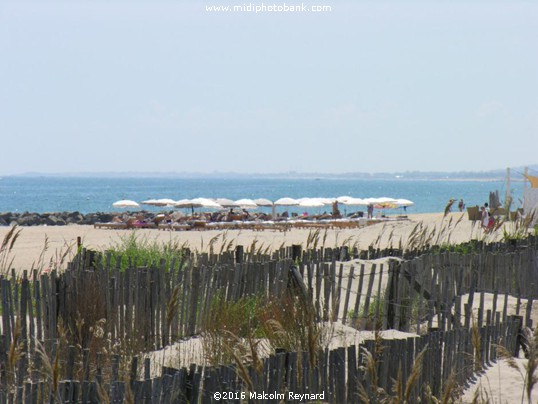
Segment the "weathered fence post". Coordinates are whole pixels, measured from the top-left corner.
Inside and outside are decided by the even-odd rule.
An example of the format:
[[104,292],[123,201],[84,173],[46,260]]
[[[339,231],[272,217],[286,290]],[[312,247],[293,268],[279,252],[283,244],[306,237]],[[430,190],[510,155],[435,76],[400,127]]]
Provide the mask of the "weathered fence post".
[[241,245],[237,245],[235,251],[235,261],[238,265],[239,264],[244,262],[244,247]]

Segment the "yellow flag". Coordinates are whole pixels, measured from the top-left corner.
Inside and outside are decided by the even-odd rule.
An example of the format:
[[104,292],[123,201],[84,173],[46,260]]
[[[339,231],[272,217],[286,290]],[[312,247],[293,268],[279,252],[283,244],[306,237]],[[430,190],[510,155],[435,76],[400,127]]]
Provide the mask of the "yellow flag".
[[538,177],[534,176],[526,175],[525,176],[529,181],[531,185],[531,188],[538,188]]

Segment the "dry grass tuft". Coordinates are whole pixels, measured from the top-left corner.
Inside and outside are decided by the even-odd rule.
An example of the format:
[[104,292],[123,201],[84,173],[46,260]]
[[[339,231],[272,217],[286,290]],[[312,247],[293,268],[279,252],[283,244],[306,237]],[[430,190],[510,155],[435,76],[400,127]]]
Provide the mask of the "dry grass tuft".
[[7,355],[7,379],[8,383],[15,387],[19,383],[23,382],[17,379],[16,374],[16,370],[17,364],[24,354],[24,345],[21,339],[21,328],[19,316],[17,316],[15,326],[13,332],[13,336]]
[[534,386],[538,381],[538,376],[536,373],[538,366],[538,327],[535,327],[534,333],[528,332],[527,339],[529,343],[528,354],[527,352],[528,359],[527,363],[525,367],[526,375],[526,389],[527,397],[530,404],[531,400],[532,390]]
[[0,246],[0,275],[8,275],[10,269],[13,263],[14,257],[11,256],[12,251],[16,242],[20,235],[21,231],[16,224],[9,229],[9,230],[4,237]]
[[167,328],[170,329],[172,321],[177,316],[180,300],[181,284],[177,284],[174,288],[170,297],[167,303],[166,316],[166,320]]
[[411,396],[413,390],[417,384],[422,373],[424,356],[427,351],[427,345],[417,356],[414,361],[411,373],[405,387],[404,395],[403,399],[407,401],[405,402],[410,402]]
[[455,201],[455,199],[450,199],[446,206],[445,205],[444,213],[444,217],[446,217],[451,211],[453,205]]
[[474,354],[474,371],[477,372],[482,370],[482,366],[481,341],[480,331],[475,321],[474,317],[471,317],[471,342],[473,346]]

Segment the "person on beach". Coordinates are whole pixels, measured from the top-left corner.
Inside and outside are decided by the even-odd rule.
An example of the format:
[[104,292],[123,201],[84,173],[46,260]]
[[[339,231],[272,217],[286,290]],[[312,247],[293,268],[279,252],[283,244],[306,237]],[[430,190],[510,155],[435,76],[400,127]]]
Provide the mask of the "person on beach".
[[482,206],[481,209],[481,224],[483,229],[487,229],[488,228],[489,220],[489,213],[486,209],[486,206]]
[[460,212],[464,212],[463,211],[465,207],[463,200],[464,199],[460,199],[458,204],[458,208]]
[[340,218],[341,216],[341,214],[338,207],[338,201],[334,201],[332,205],[332,214],[333,218]]
[[495,225],[495,219],[493,215],[491,214],[489,214],[488,222],[486,231],[489,232],[493,231],[493,229]]
[[374,206],[371,204],[370,203],[367,207],[367,218],[371,219],[372,217],[373,219]]
[[111,221],[113,223],[122,223],[126,221],[124,220],[119,216],[114,216]]

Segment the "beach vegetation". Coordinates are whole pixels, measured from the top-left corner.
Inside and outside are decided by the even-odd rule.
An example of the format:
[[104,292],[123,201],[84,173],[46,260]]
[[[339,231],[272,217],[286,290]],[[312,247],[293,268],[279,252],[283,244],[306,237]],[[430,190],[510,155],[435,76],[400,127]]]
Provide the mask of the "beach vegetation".
[[205,332],[222,330],[228,331],[240,337],[245,337],[254,329],[254,334],[258,333],[259,323],[257,312],[260,310],[262,299],[256,296],[242,298],[235,301],[227,301],[223,292],[219,292],[213,298],[209,311],[205,320],[203,328]]
[[[168,242],[163,242],[157,239],[151,239],[146,236],[142,236],[134,231],[120,237],[119,241],[114,242],[106,251],[104,255],[109,255],[112,260],[122,270],[132,267],[143,266],[152,266],[168,268],[174,261],[181,262],[188,252],[188,242],[181,243],[171,238]],[[102,256],[103,261],[106,258]]]
[[538,223],[533,229],[532,225],[536,220],[536,211],[533,212],[524,216],[520,215],[516,216],[515,220],[509,224],[511,226],[503,226],[503,234],[502,238],[504,242],[510,243],[514,243],[520,241],[524,239],[533,232],[536,234]]
[[[428,350],[428,345],[426,345],[413,361],[411,372],[405,383],[402,376],[401,363],[391,365],[398,366],[397,378],[393,381],[391,390],[387,391],[380,384],[378,371],[382,360],[382,355],[385,348],[382,343],[381,332],[377,327],[374,332],[374,348],[370,351],[365,347],[361,347],[360,365],[359,367],[365,376],[364,382],[359,382],[357,393],[358,402],[372,404],[376,403],[399,404],[410,404],[416,402],[420,402],[446,404],[459,402],[458,397],[461,393],[461,388],[457,386],[455,374],[453,371],[443,385],[443,389],[440,397],[435,397],[432,393],[429,385],[424,386],[420,386],[424,358]],[[424,400],[422,402],[418,389],[419,387],[423,388]]]
[[50,244],[48,236],[45,235],[44,243],[38,259],[32,263],[31,272],[35,270],[37,271],[37,275],[41,275],[44,272],[59,271],[63,269],[67,262],[71,261],[75,255],[75,242],[68,243],[65,239],[62,247],[56,249],[52,255],[47,260],[47,251],[49,251]]
[[0,275],[7,275],[12,267],[14,257],[12,252],[16,242],[19,237],[21,233],[22,228],[21,230],[17,225],[13,225],[9,230],[4,237],[0,246]]
[[483,243],[475,239],[476,240],[471,240],[467,242],[456,244],[447,243],[443,243],[437,246],[432,247],[432,253],[438,253],[449,252],[461,254],[463,255],[475,253],[479,252],[483,247]]
[[380,295],[372,295],[367,308],[365,303],[361,303],[358,312],[352,309],[345,313],[350,325],[355,328],[361,330],[375,330],[381,326],[381,320],[385,314],[386,302],[385,293],[383,290]]
[[217,294],[213,299],[210,309],[205,318],[202,328],[201,338],[205,357],[208,363],[213,365],[237,362],[238,358],[247,358],[249,363],[256,361],[260,354],[261,346],[267,352],[275,352],[280,349],[290,352],[308,352],[313,361],[321,347],[321,330],[315,319],[313,309],[305,306],[300,296],[295,295],[287,291],[281,298],[259,296],[247,297],[234,301],[227,301],[222,293]]

